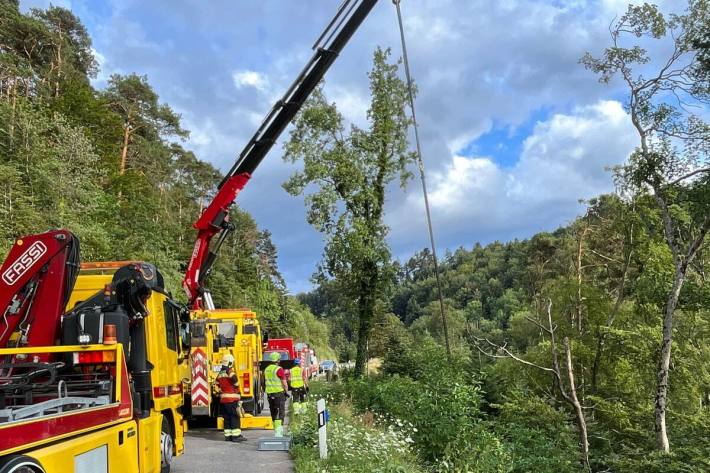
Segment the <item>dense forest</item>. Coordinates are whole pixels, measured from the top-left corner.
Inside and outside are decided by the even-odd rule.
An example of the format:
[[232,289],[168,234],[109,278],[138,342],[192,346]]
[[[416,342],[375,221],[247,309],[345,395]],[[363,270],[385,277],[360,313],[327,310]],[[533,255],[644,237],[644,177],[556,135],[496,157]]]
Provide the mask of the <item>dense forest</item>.
[[[120,260],[144,260],[153,262],[164,272],[168,286],[177,297],[182,297],[181,280],[196,234],[192,226],[222,178],[218,170],[181,145],[189,133],[169,105],[162,102],[146,77],[138,74],[111,76],[105,89],[97,90],[91,82],[99,70],[86,29],[75,15],[65,8],[31,9],[26,15],[19,10],[18,1],[4,0],[0,2],[0,185],[3,191],[0,201],[0,253],[5,254],[15,237],[65,227],[79,236],[83,261]],[[249,307],[257,311],[272,335],[291,334],[328,351],[326,326],[314,318],[307,308],[290,296],[277,267],[277,251],[267,230],[259,229],[251,216],[236,206],[231,215],[237,229],[225,245],[209,283],[218,307]]]

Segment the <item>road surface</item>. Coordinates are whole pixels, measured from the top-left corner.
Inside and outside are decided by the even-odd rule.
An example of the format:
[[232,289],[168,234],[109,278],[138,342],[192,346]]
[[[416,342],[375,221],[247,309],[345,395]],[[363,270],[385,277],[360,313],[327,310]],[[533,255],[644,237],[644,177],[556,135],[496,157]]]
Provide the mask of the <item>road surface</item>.
[[[293,464],[289,453],[284,451],[258,451],[258,437],[273,436],[273,430],[246,430],[242,433],[248,440],[242,443],[225,442],[223,432],[209,428],[196,428],[187,432],[185,442],[185,453],[181,456],[173,459],[171,473],[294,473]],[[267,407],[263,414],[269,415]]]

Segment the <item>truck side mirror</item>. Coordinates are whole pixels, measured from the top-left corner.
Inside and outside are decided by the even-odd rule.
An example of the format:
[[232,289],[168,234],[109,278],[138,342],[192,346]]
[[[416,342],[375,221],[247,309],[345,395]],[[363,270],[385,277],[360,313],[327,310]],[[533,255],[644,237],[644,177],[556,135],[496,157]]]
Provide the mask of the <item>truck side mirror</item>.
[[268,333],[267,331],[263,331],[262,334],[262,343],[265,344],[268,342],[269,336],[268,338]]

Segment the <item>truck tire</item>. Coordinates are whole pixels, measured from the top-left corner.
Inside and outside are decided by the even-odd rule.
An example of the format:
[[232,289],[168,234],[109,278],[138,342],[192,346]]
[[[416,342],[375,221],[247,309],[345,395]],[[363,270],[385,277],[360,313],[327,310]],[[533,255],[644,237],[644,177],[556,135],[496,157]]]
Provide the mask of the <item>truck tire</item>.
[[29,457],[21,455],[12,455],[1,460],[0,461],[0,473],[46,473],[39,462]]
[[167,416],[163,415],[160,438],[161,460],[161,473],[169,473],[171,468],[171,463],[173,455],[174,445],[174,441],[171,426]]
[[255,388],[255,392],[258,397],[258,399],[256,403],[257,405],[257,414],[261,414],[264,408],[264,395],[263,391],[261,387],[261,383],[257,382]]

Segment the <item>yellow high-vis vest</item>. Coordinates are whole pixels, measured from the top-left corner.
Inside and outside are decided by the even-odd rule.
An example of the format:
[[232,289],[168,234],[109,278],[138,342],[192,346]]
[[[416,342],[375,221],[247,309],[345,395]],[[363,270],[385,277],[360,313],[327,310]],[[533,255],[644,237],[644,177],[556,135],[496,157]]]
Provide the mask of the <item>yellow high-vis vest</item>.
[[267,394],[273,394],[278,393],[284,391],[281,380],[277,375],[277,372],[280,367],[276,364],[270,364],[265,370],[265,389]]
[[290,378],[292,388],[300,388],[304,386],[303,374],[302,370],[299,366],[295,366],[290,370],[291,374],[291,380]]

